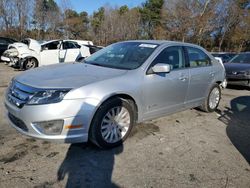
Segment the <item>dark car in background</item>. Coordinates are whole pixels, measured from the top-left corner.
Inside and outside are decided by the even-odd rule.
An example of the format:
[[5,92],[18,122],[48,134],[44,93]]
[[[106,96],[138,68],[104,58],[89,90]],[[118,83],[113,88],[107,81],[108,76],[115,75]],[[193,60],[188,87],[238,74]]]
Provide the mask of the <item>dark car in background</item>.
[[231,59],[237,55],[237,53],[229,52],[211,52],[211,54],[215,57],[221,58],[222,62],[224,63],[228,63]]
[[18,41],[15,40],[10,38],[2,37],[0,37],[0,57],[3,53],[3,52],[7,50],[9,44],[11,44]]
[[237,85],[246,86],[250,87],[250,52],[245,52],[237,55],[232,59],[231,59],[229,63],[224,64],[224,66],[226,70],[226,76],[228,83],[228,85]]

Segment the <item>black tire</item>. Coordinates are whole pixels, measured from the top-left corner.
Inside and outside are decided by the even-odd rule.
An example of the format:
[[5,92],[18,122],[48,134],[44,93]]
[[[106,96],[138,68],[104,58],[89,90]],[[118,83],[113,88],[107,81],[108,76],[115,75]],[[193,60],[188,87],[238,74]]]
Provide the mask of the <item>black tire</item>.
[[[126,100],[116,97],[115,97],[103,103],[99,108],[95,114],[90,127],[89,134],[90,141],[99,147],[102,148],[106,149],[115,147],[121,145],[126,139],[129,135],[135,123],[135,117],[136,112],[134,102],[130,100]],[[118,141],[114,143],[110,143],[108,142],[103,138],[101,130],[102,130],[102,124],[103,120],[106,115],[111,109],[115,108],[118,107],[124,107],[128,112],[130,117],[130,121],[128,129],[125,135]]]
[[[210,89],[208,96],[207,96],[205,101],[204,101],[203,105],[199,107],[202,110],[206,112],[214,112],[217,108],[219,104],[221,97],[221,89],[219,85],[218,84],[214,84]],[[213,107],[211,107],[210,102],[210,98],[212,94],[213,90],[214,92],[216,89],[219,93],[218,92],[219,98],[217,104]]]
[[38,61],[34,58],[30,58],[26,60],[23,65],[23,69],[26,70],[32,69],[37,67],[38,65]]

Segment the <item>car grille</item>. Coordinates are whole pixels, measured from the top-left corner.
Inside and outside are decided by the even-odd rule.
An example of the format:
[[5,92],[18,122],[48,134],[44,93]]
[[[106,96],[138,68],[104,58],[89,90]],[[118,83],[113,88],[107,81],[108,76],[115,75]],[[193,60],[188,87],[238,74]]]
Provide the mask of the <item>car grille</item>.
[[6,96],[8,101],[13,104],[19,108],[22,108],[24,104],[26,104],[31,97],[37,92],[37,89],[27,86],[13,80],[8,89],[7,96]]
[[8,116],[11,122],[16,126],[26,132],[28,132],[28,129],[24,122],[13,115],[9,113],[8,112]]

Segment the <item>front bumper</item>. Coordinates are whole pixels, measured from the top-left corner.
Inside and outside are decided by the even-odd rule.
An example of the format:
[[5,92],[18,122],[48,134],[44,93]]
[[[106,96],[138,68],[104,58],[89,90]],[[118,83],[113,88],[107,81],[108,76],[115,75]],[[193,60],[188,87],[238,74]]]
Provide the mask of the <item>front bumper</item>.
[[243,75],[237,74],[239,75],[227,75],[227,79],[228,85],[235,85],[246,86],[250,86],[250,75]]
[[[91,121],[94,111],[95,107],[87,103],[83,100],[64,100],[59,103],[44,105],[25,105],[21,108],[17,107],[5,99],[5,105],[7,112],[7,117],[10,123],[16,130],[25,135],[32,137],[46,140],[59,142],[66,143],[71,143],[88,142],[88,132]],[[39,122],[57,120],[59,119],[64,121],[61,133],[57,135],[48,135],[44,134],[40,131],[34,126],[34,122]],[[70,126],[72,128],[67,128]]]
[[8,62],[10,62],[11,61],[9,57],[3,56],[1,56],[1,61]]
[[2,55],[1,58],[1,60],[8,63],[10,67],[11,66],[18,66],[19,64],[19,57],[14,57],[6,56]]

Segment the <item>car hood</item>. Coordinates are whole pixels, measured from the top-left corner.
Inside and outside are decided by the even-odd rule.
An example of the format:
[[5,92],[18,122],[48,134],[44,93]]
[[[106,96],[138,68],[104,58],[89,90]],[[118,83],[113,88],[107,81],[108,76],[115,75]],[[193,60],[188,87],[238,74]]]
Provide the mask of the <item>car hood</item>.
[[249,64],[243,63],[228,63],[224,64],[226,71],[227,72],[237,71],[235,72],[239,71],[250,70],[250,62]]
[[96,82],[105,80],[106,79],[113,78],[125,74],[128,70],[122,70],[102,67],[88,64],[80,63],[61,63],[57,64],[43,67],[27,71],[26,72],[15,77],[16,81],[29,86],[37,88],[71,88],[69,89],[77,88]]

